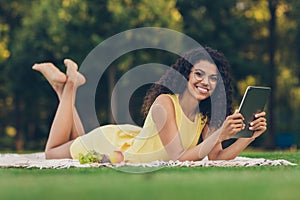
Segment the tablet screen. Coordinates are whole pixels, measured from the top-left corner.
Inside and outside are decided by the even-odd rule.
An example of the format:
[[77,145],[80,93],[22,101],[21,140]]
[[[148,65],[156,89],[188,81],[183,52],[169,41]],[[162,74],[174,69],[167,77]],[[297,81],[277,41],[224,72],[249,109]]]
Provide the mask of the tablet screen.
[[263,111],[269,97],[271,89],[270,87],[266,87],[248,86],[241,102],[238,112],[242,114],[245,120],[244,121],[245,125],[246,125],[245,129],[236,134],[233,138],[250,137],[252,137],[253,133],[253,131],[249,130],[249,125],[254,119],[254,115],[259,112]]

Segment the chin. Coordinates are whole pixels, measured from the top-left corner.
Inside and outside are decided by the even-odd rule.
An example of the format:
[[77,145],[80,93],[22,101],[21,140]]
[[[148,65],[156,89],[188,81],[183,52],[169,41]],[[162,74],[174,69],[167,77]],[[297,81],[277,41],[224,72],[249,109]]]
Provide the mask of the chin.
[[194,93],[197,100],[200,101],[204,100],[210,97],[211,95],[212,94],[208,91],[206,92],[202,92],[200,91],[196,88],[194,92],[196,93]]
[[206,94],[201,94],[197,93],[193,95],[199,102],[204,100],[210,97],[210,93]]

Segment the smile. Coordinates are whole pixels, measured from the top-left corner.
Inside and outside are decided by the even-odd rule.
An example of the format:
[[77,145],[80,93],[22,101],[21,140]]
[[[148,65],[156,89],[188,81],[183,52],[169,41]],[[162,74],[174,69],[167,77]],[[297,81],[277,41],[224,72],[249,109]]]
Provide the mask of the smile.
[[196,87],[198,91],[205,94],[209,92],[209,89],[200,87],[201,86],[198,86]]

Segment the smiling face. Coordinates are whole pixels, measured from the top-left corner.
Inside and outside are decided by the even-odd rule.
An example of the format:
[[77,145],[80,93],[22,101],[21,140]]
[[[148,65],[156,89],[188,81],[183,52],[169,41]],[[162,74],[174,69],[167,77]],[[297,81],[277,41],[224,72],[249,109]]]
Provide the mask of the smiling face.
[[193,97],[199,101],[201,101],[207,98],[212,94],[216,87],[219,79],[218,70],[215,64],[205,60],[201,60],[191,68],[191,71],[189,75],[189,82],[188,80],[187,90],[190,94]]

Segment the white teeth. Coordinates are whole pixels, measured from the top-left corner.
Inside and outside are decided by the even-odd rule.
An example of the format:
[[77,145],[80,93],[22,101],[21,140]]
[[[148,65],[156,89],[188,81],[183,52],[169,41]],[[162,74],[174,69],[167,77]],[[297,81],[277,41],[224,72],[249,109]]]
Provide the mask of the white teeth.
[[201,87],[197,87],[198,90],[203,93],[206,93],[210,90],[202,88]]

